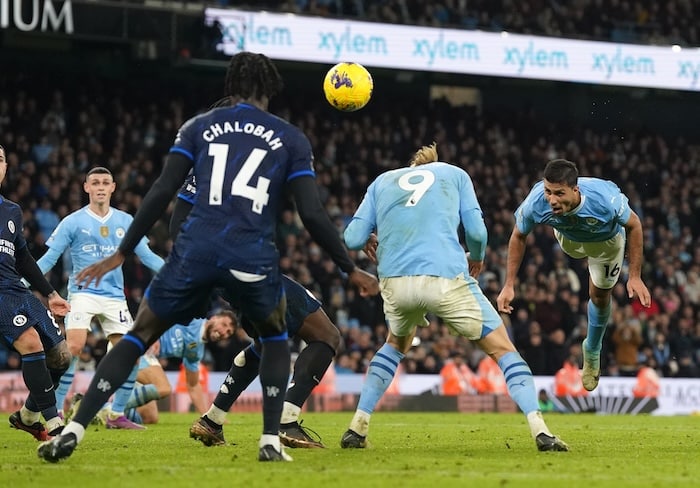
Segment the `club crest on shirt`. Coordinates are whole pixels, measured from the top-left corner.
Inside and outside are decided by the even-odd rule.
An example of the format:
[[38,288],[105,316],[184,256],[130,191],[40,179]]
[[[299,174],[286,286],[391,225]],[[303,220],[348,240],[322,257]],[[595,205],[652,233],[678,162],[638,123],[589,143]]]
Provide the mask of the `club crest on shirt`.
[[8,224],[8,228],[11,233],[14,234],[16,229],[15,230],[15,225],[14,221],[10,220],[9,219],[7,226]]
[[109,236],[109,228],[106,226],[100,226],[100,235],[105,238]]
[[27,322],[27,320],[28,320],[26,316],[22,314],[17,314],[19,315],[14,316],[12,321],[14,326],[20,327],[24,326]]
[[124,237],[125,233],[125,230],[122,228],[120,227],[116,229],[115,233],[116,237],[120,239]]

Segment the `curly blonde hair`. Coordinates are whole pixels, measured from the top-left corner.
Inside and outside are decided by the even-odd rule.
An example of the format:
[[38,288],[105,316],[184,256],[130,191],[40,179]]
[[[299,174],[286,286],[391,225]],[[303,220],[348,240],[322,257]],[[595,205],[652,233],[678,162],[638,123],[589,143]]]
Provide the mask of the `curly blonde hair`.
[[438,155],[436,147],[436,142],[434,142],[429,146],[424,146],[417,150],[409,162],[409,166],[412,167],[430,163],[438,161]]

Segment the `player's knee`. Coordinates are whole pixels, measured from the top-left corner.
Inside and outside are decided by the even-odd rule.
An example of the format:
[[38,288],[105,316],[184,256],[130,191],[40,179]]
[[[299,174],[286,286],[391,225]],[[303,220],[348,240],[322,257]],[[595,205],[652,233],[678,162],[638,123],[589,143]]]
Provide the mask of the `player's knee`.
[[480,349],[496,361],[497,361],[506,354],[517,351],[514,345],[505,332],[505,327],[500,327],[493,331],[477,342]]
[[150,347],[153,343],[160,338],[162,334],[172,326],[172,323],[165,323],[153,315],[151,320],[148,321],[144,320],[140,322],[139,321],[135,322],[134,326],[128,334],[140,340],[146,348]]
[[169,383],[167,384],[158,385],[157,389],[159,396],[159,398],[165,398],[171,395],[172,391],[172,389]]
[[341,335],[339,330],[322,311],[317,311],[307,317],[296,335],[308,343],[315,342],[320,342],[324,343],[336,353],[340,346],[341,342]]
[[78,357],[82,350],[85,345],[85,341],[80,340],[72,338],[67,338],[67,344],[68,350],[70,355],[74,357]]
[[64,340],[46,352],[46,357],[47,367],[50,369],[66,371],[70,365],[71,359],[71,353],[65,341]]
[[387,338],[386,343],[391,346],[398,351],[403,354],[407,354],[412,346],[413,335],[411,334],[404,336],[397,336],[392,333],[389,333]]
[[284,313],[278,306],[267,318],[257,326],[257,332],[261,338],[272,337],[279,335],[286,331],[286,327],[284,319]]
[[22,355],[36,353],[43,351],[43,345],[37,331],[33,328],[29,328],[22,333],[13,343],[13,345],[18,352]]
[[334,327],[332,329],[326,330],[322,339],[322,342],[326,343],[336,354],[340,346],[341,336],[339,330]]

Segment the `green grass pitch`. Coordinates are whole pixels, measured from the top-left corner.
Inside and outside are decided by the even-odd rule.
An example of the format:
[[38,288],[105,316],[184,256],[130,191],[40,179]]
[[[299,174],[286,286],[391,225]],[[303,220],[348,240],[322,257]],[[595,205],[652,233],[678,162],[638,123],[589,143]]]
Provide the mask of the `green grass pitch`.
[[550,428],[570,445],[571,453],[538,453],[522,415],[500,414],[416,413],[377,412],[372,419],[368,450],[342,450],[339,441],[353,413],[305,413],[304,422],[322,436],[327,449],[290,450],[294,463],[261,463],[257,461],[257,446],[261,425],[261,414],[230,414],[225,433],[228,442],[227,446],[207,448],[188,437],[188,426],[197,417],[193,414],[163,414],[160,423],[140,432],[107,430],[92,426],[72,457],[57,464],[47,464],[36,456],[37,442],[28,434],[0,425],[0,478],[2,487],[75,487],[235,487],[281,486],[286,487],[452,487],[660,487],[700,487],[700,417],[607,416],[586,414],[546,416]]

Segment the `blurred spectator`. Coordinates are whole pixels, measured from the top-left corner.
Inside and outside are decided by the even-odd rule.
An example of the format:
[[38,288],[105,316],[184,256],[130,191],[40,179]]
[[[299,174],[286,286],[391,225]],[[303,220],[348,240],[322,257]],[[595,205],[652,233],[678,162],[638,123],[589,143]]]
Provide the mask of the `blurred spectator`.
[[631,306],[628,306],[623,309],[614,311],[616,317],[614,321],[616,325],[612,334],[612,340],[615,347],[614,357],[621,376],[636,376],[638,371],[638,351],[639,347],[642,343],[641,326],[638,319],[634,317]]
[[10,351],[7,356],[6,361],[5,370],[21,370],[22,364],[21,356],[15,351]]
[[675,372],[675,376],[681,378],[696,378],[700,377],[700,368],[695,364],[691,355],[689,352],[684,352],[678,357],[677,366],[677,371]]
[[665,334],[659,331],[655,335],[652,345],[652,354],[654,359],[655,367],[661,371],[664,376],[670,376],[670,363],[672,359],[670,344],[667,342]]
[[336,358],[334,365],[335,370],[336,374],[351,374],[355,373],[356,366],[354,366],[351,358],[349,354],[345,353],[339,353]]
[[557,410],[553,402],[549,397],[548,393],[545,389],[541,389],[538,393],[538,402],[540,411],[545,412],[551,412]]
[[507,390],[505,378],[497,363],[489,356],[485,356],[479,363],[477,370],[478,384],[477,391],[481,394],[486,394],[507,395]]
[[551,374],[548,367],[547,355],[547,351],[540,328],[539,323],[535,322],[531,322],[529,328],[529,335],[527,341],[523,347],[522,352],[522,356],[531,368],[533,375],[544,375]]
[[56,212],[55,212],[52,207],[51,201],[47,196],[41,200],[40,207],[35,210],[34,215],[38,226],[38,230],[42,235],[43,238],[47,239],[58,225],[60,222],[60,218]]
[[555,375],[554,380],[554,392],[557,397],[568,396],[587,396],[588,392],[583,388],[579,360],[576,356],[570,355],[564,362],[561,368]]
[[654,398],[658,397],[660,388],[660,377],[656,370],[656,360],[652,357],[646,360],[646,363],[638,370],[636,383],[633,389],[633,395],[638,398],[643,397],[647,397]]
[[442,394],[451,396],[468,393],[472,394],[476,393],[479,386],[479,381],[477,377],[465,362],[460,352],[454,352],[441,368],[440,373],[442,384]]

